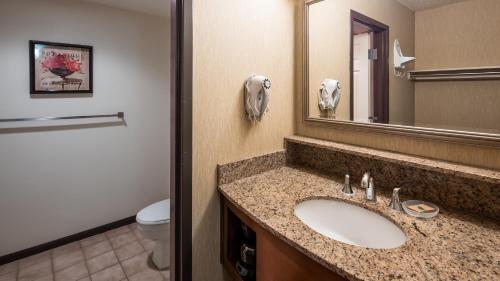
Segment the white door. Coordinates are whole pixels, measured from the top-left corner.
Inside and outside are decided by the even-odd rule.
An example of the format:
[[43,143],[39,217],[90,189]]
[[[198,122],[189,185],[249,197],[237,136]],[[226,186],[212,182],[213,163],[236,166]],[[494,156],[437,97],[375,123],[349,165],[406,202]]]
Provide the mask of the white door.
[[354,121],[363,122],[371,122],[373,121],[369,118],[373,116],[373,103],[372,62],[368,57],[368,52],[372,45],[372,33],[363,33],[365,34],[353,35],[353,94],[354,92],[353,101],[353,113]]

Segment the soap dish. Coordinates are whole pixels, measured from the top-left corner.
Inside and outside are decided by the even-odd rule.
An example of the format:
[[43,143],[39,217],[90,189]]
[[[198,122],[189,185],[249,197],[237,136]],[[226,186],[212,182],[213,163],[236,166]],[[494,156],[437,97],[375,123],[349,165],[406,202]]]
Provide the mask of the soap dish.
[[[435,217],[439,212],[439,207],[436,205],[432,203],[419,200],[409,200],[404,202],[403,201],[402,206],[404,210],[408,215],[419,218],[423,218],[427,219]],[[412,206],[421,205],[419,204],[427,205],[427,206],[432,208],[433,210],[419,212],[411,209],[410,207]]]

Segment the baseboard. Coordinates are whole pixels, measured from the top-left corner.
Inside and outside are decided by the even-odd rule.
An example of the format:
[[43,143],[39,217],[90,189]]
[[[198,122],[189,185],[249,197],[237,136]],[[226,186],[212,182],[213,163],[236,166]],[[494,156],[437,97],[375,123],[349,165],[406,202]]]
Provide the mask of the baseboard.
[[116,228],[130,224],[135,222],[135,215],[127,218],[104,225],[91,229],[68,236],[52,241],[39,245],[25,249],[9,254],[0,257],[0,265],[6,264],[23,258],[47,251],[67,244],[87,238]]

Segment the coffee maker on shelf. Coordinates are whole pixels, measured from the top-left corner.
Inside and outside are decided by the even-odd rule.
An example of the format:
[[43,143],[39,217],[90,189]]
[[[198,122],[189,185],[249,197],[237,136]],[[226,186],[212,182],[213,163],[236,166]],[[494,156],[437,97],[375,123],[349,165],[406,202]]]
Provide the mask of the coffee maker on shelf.
[[245,223],[241,223],[241,229],[240,229],[242,236],[240,248],[240,259],[237,261],[235,266],[236,270],[242,279],[244,281],[255,281],[256,279],[255,275],[256,269],[256,236],[254,231],[249,228]]

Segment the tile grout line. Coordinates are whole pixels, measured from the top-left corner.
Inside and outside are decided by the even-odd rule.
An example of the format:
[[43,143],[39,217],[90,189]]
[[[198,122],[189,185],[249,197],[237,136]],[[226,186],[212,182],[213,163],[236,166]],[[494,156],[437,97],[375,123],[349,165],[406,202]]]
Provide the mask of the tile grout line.
[[109,252],[113,252],[114,255],[114,251],[111,245],[112,245],[111,242],[108,237],[105,233],[101,233],[104,237],[105,239],[102,241],[97,242],[89,245],[87,247],[106,241],[110,244],[111,248],[111,250],[98,255],[91,258],[86,258],[85,253],[84,256],[85,262],[87,266],[87,269],[89,273],[89,274],[88,278],[92,280],[91,275],[96,274],[100,272],[110,268],[114,266],[114,264],[101,269],[93,273],[90,273],[90,270],[88,266],[88,261],[101,256]]
[[115,250],[113,248],[113,252],[115,256],[117,259],[119,265],[123,272],[125,276],[125,279],[123,280],[129,280],[128,275],[127,275],[125,270],[123,266],[121,261],[119,260],[117,255],[116,254]]
[[[101,272],[114,266],[118,264],[122,270],[125,276],[125,277],[126,278],[119,281],[129,280],[127,275],[121,262],[118,258],[118,257],[115,251],[117,249],[119,249],[128,245],[132,243],[128,243],[119,247],[115,249],[112,246],[112,244],[110,239],[123,234],[120,234],[110,237],[104,233],[102,233],[105,239],[105,240],[102,241],[107,241],[111,246],[111,250],[107,252],[113,252],[114,255],[117,259],[117,264],[114,264],[106,267],[94,273],[90,274],[90,270],[89,273],[89,278],[91,278],[91,275],[94,274]],[[143,253],[145,251],[143,251],[138,254],[128,258],[122,261],[126,261],[139,255]],[[95,244],[102,242],[101,240],[100,242],[94,243],[87,246],[89,247]],[[129,232],[134,232],[128,228],[129,230],[125,232],[125,233]],[[133,233],[132,234],[133,236],[137,238],[137,236]],[[136,242],[134,241],[140,242],[137,239],[133,241]],[[89,258],[92,259],[98,257],[97,255],[96,257]],[[86,262],[88,261],[85,257]],[[143,248],[141,244],[141,248]]]
[[16,277],[16,281],[19,281],[20,277],[20,268],[19,261],[16,261],[16,270],[17,268]]
[[[80,247],[80,249],[82,252],[83,257],[85,266],[87,270],[87,276],[89,280],[92,280],[89,267],[88,265],[88,261],[86,257],[85,253],[83,249],[83,246],[81,242],[84,239],[80,240],[79,239],[78,243]],[[83,279],[82,277],[81,279]]]
[[[133,224],[130,224],[126,226],[130,229],[129,230],[136,239],[137,242],[141,247],[144,251],[142,251],[138,254],[136,255],[123,260],[124,261],[120,261],[118,258],[118,262],[124,273],[126,278],[126,280],[130,280],[129,277],[126,272],[122,263],[123,262],[128,260],[143,253],[145,250],[141,243],[140,244],[139,239],[135,233],[134,229],[133,229],[129,226]],[[115,254],[116,255],[115,249],[113,249],[113,251]]]
[[[85,255],[83,251],[83,248],[81,244],[81,240],[70,243],[60,247],[64,247],[66,246],[70,248],[64,251],[67,251],[57,256],[54,254],[55,250],[61,248],[56,248],[52,250],[48,251],[51,257],[53,277],[54,275],[54,281],[56,273],[63,271],[69,268],[79,264],[83,262],[79,261],[78,261],[68,265],[56,271],[55,266],[55,259],[61,256],[71,254],[74,252],[80,251],[82,254],[84,263],[86,262]],[[75,250],[71,250],[71,247],[68,245],[74,244],[76,243],[78,246]],[[88,267],[87,270],[88,272]]]
[[116,256],[116,254],[115,250],[116,250],[127,245],[137,242],[142,249],[142,251],[141,252],[137,254],[127,258],[122,261],[118,260],[120,266],[125,274],[126,278],[126,280],[130,280],[129,277],[132,277],[142,272],[144,271],[142,271],[138,272],[130,276],[128,276],[124,268],[123,263],[144,253],[148,253],[147,252],[145,248],[140,242],[140,238],[136,235],[135,231],[136,230],[129,226],[133,225],[133,223],[126,226],[129,228],[129,232],[131,232],[132,236],[135,237],[135,238],[134,242],[130,243],[127,244],[117,248],[118,249],[113,249],[113,253],[114,251]]
[[[147,263],[149,260],[149,256],[148,251],[144,245],[141,242],[144,238],[141,239],[136,233],[135,231],[137,228],[136,226],[135,229],[131,229],[132,234],[137,238],[137,241],[144,251],[139,254],[147,253]],[[152,269],[157,272],[163,281],[168,281],[171,279],[166,279],[161,272],[161,270],[155,267],[155,268]],[[133,276],[134,276],[142,272],[142,271],[132,275]],[[129,226],[133,225],[134,223],[133,224],[129,224]],[[151,250],[151,255],[153,251],[154,250]],[[124,261],[126,261],[125,259]]]
[[[135,230],[131,230],[134,236],[136,237],[139,244],[144,250],[144,252],[148,252],[146,248],[146,246],[145,248],[139,240],[141,239],[136,235]],[[156,270],[160,275],[162,279],[162,280],[166,281],[170,280],[170,278],[167,280],[163,275],[162,273],[161,275],[161,271],[160,269],[156,269]],[[149,259],[149,254],[147,258]],[[132,225],[131,223],[129,226]],[[151,254],[153,251],[152,249]],[[137,230],[137,227],[136,228]]]
[[54,250],[56,249],[51,249],[49,255],[50,255],[51,267],[52,274],[53,278],[54,281],[55,279],[55,269],[54,254]]
[[[112,252],[113,252],[115,256],[116,258],[117,256],[117,264],[119,263],[121,263],[118,258],[114,249],[112,249],[108,251],[105,253]],[[106,268],[101,269],[93,274],[97,273],[110,268],[116,265],[116,264],[113,264],[113,265],[105,267]],[[140,252],[140,253],[128,258],[122,261],[126,261],[131,259],[143,253],[144,253],[144,251]],[[101,255],[94,257],[90,258],[89,260],[93,259],[102,255],[101,253]],[[122,247],[117,248],[118,249]],[[123,267],[122,268],[124,271]],[[126,246],[125,244],[124,246]],[[105,254],[104,252],[103,254]],[[120,265],[121,267],[121,264]],[[125,271],[124,272],[125,274]]]
[[[122,245],[122,246],[115,249],[112,247],[113,254],[114,254],[117,259],[119,265],[122,271],[126,278],[120,281],[126,280],[128,281],[129,279],[127,274],[118,256],[115,251],[115,250],[120,248],[125,246],[132,243],[127,243],[129,244]],[[129,227],[129,225],[127,225],[127,229],[128,228],[130,232],[132,232]],[[134,236],[135,238],[135,235]]]

